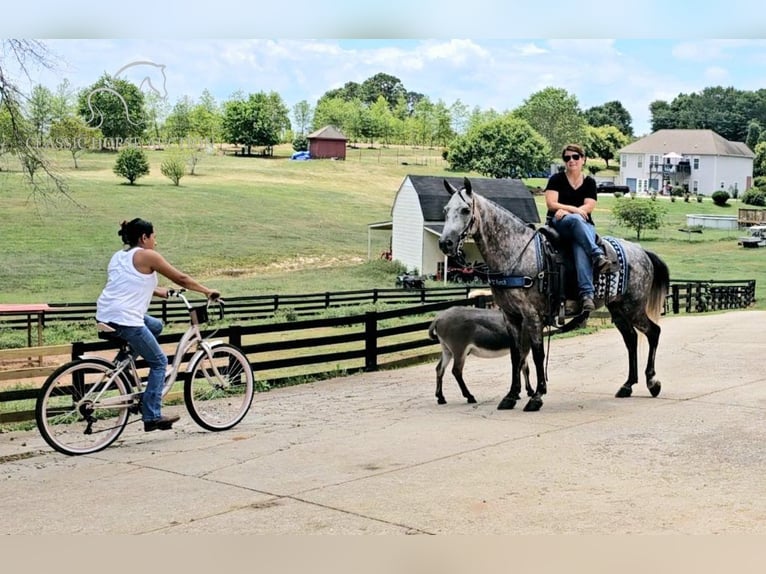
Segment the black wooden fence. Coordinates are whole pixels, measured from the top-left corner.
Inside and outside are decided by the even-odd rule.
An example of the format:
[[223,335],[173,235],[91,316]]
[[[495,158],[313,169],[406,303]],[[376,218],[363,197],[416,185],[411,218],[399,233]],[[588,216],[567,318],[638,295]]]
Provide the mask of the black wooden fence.
[[[396,367],[421,359],[426,352],[403,357],[402,353],[437,344],[427,337],[426,330],[435,313],[448,307],[456,305],[484,306],[489,297],[479,296],[460,300],[450,300],[382,311],[372,311],[350,316],[271,323],[246,326],[236,325],[215,330],[206,330],[203,334],[226,340],[244,349],[256,374],[310,365],[321,365],[314,371],[302,371],[299,376],[269,377],[269,386],[278,386],[292,379],[303,378],[321,378],[330,374],[346,374]],[[15,401],[27,401],[23,408],[0,413],[0,423],[17,422],[34,418],[34,404],[39,388],[21,388],[0,392],[0,404]],[[117,347],[110,341],[74,342],[71,348],[72,360],[85,353],[109,353]],[[160,335],[159,342],[164,345],[178,343],[182,333]],[[137,365],[141,370],[147,367],[146,362],[139,358]],[[280,358],[271,358],[283,350],[287,356]],[[253,343],[247,341],[259,337],[267,340]],[[336,327],[339,333],[325,334]],[[21,387],[26,385],[11,382],[11,386]],[[175,355],[169,354],[169,362],[173,361]],[[411,334],[403,340],[402,335]]]
[[[250,296],[226,298],[226,316],[239,321],[270,319],[281,314],[291,318],[315,315],[331,308],[358,306],[371,304],[412,305],[454,300],[468,297],[471,290],[487,286],[477,285],[407,290],[399,289],[378,289],[300,294]],[[668,313],[688,313],[740,308],[746,308],[755,302],[755,280],[690,280],[680,279],[671,281],[671,291],[668,296],[666,307]],[[43,314],[43,325],[50,321],[68,321],[81,322],[92,321],[95,315],[95,302],[78,303],[49,303],[50,309]],[[184,322],[188,316],[182,302],[175,300],[160,300],[152,303],[148,312],[166,322]],[[27,313],[0,315],[0,327],[23,329],[29,328]]]

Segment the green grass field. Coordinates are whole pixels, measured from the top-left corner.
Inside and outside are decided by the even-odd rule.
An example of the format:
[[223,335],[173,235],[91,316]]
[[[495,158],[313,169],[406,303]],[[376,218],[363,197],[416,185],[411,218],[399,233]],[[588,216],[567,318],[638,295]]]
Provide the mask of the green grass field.
[[[173,264],[230,296],[282,293],[303,293],[393,286],[394,267],[368,261],[368,223],[389,221],[394,197],[406,174],[450,175],[438,149],[363,147],[349,149],[346,161],[289,161],[290,146],[277,147],[274,158],[245,158],[219,154],[202,154],[194,176],[185,176],[177,187],[160,174],[160,165],[169,151],[148,151],[152,173],[131,186],[112,172],[115,153],[90,153],[81,157],[75,170],[69,154],[54,155],[57,164],[68,180],[72,198],[47,201],[31,198],[16,168],[6,155],[0,158],[0,184],[3,200],[0,303],[94,301],[104,283],[106,262],[121,245],[116,233],[121,220],[139,216],[153,221],[157,230],[158,248]],[[660,199],[669,211],[663,229],[645,231],[640,243],[667,261],[673,279],[757,279],[757,307],[763,308],[766,291],[766,249],[742,249],[735,240],[745,232],[706,230],[701,234],[682,234],[687,214],[737,214],[738,201],[731,200],[727,208],[716,207],[708,197],[701,203]],[[595,219],[600,233],[635,240],[635,232],[615,224],[610,214],[616,198],[600,197]],[[373,233],[370,251],[373,260],[387,247],[387,238]],[[543,196],[536,196],[540,213],[544,213]],[[543,179],[526,182],[532,186],[545,184]]]

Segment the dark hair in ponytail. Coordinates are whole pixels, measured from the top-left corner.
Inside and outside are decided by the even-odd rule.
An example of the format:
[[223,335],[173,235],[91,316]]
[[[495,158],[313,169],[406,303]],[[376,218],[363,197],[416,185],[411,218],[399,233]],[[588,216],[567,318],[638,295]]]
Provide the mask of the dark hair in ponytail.
[[124,244],[134,247],[136,246],[143,235],[150,236],[154,231],[152,223],[140,218],[135,218],[129,222],[125,221],[121,222],[121,227],[118,233]]

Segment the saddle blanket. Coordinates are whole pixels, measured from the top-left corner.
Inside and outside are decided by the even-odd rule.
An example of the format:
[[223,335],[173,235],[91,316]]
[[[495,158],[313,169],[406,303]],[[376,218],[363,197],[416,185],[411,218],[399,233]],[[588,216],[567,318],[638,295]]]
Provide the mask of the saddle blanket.
[[603,239],[608,258],[612,261],[616,259],[619,265],[617,271],[599,274],[596,282],[594,286],[596,299],[601,299],[608,302],[619,296],[624,295],[627,291],[629,271],[625,252],[622,245],[616,238],[605,236],[601,239]]

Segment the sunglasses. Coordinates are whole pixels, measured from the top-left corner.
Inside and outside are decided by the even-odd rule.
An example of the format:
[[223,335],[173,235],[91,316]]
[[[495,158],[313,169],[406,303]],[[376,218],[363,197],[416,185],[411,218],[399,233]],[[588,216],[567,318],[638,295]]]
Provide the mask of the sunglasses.
[[566,162],[570,162],[568,161],[573,160],[577,161],[581,158],[581,154],[575,153],[571,155],[564,155],[562,159]]

